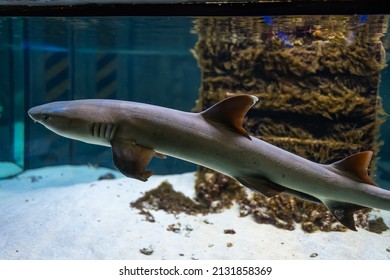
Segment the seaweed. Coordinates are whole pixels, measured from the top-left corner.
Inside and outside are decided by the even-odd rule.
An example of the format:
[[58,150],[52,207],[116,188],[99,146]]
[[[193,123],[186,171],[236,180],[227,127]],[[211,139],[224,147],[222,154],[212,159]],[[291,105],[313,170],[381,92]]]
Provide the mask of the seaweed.
[[147,192],[140,198],[135,201],[130,203],[130,206],[136,208],[140,210],[140,214],[146,215],[148,221],[155,222],[153,217],[148,210],[162,210],[168,213],[176,214],[183,213],[190,214],[188,215],[205,214],[209,210],[179,192],[176,192],[168,181],[163,181],[158,187]]
[[[385,16],[370,16],[362,23],[359,16],[308,16],[304,17],[274,17],[269,21],[261,17],[231,18],[200,18],[195,21],[194,33],[198,34],[198,40],[192,52],[198,63],[202,76],[199,99],[194,110],[200,111],[231,95],[238,94],[250,94],[258,97],[259,101],[248,114],[244,125],[250,134],[279,147],[319,163],[330,163],[360,151],[371,150],[376,154],[381,143],[377,141],[379,128],[385,116],[378,93],[381,71],[385,66],[385,52],[381,39],[387,28]],[[310,203],[282,194],[270,199],[254,194],[249,197],[239,184],[232,179],[200,166],[197,173],[196,190],[197,200],[214,212],[230,207],[234,201],[239,203],[241,216],[251,215],[256,222],[272,224],[283,229],[293,230],[299,222],[305,232],[323,231],[345,231],[344,226],[340,225],[323,205]],[[374,228],[373,222],[369,222],[369,211],[358,211],[355,216],[357,225],[369,230]],[[375,172],[375,156],[370,167],[371,173]]]
[[[312,233],[318,231],[346,231],[347,229],[339,223],[323,205],[311,203],[298,199],[288,195],[280,194],[272,198],[267,198],[261,195],[248,191],[234,180],[226,176],[205,168],[202,173],[205,177],[199,177],[199,172],[196,181],[196,186],[197,202],[174,190],[172,185],[166,181],[162,182],[158,187],[147,192],[140,198],[130,204],[130,206],[140,210],[140,214],[145,216],[145,220],[149,222],[155,222],[154,217],[149,210],[162,210],[171,214],[175,214],[184,213],[190,215],[217,213],[221,212],[230,207],[236,202],[239,206],[239,217],[251,217],[256,222],[262,224],[270,224],[282,229],[289,230],[294,230],[298,223],[305,232]],[[360,210],[355,215],[356,226],[379,234],[389,229],[388,228],[381,217],[374,217],[374,219],[369,219],[370,210]],[[168,225],[167,230],[174,232],[180,232],[182,229],[181,223]],[[225,229],[224,234],[235,234],[234,229]],[[187,225],[184,230],[188,232],[193,231]],[[204,223],[209,223],[205,219]]]
[[368,229],[369,231],[374,232],[379,234],[383,232],[388,230],[389,228],[384,222],[383,218],[381,217],[377,217],[377,218],[373,220],[369,220],[369,224]]
[[[239,217],[251,217],[256,222],[260,224],[269,224],[285,230],[294,230],[298,224],[303,231],[310,233],[321,231],[326,232],[335,231],[344,232],[348,229],[337,221],[324,205],[308,202],[283,193],[271,198],[268,198],[253,192],[248,191],[234,180],[224,175],[205,168],[201,167],[197,175],[196,188],[197,199],[208,209],[210,213],[219,213],[230,207],[236,202],[239,206]],[[388,228],[381,217],[376,217],[370,220],[370,210],[366,209],[355,212],[355,222],[356,226],[372,232],[379,233],[387,230]]]

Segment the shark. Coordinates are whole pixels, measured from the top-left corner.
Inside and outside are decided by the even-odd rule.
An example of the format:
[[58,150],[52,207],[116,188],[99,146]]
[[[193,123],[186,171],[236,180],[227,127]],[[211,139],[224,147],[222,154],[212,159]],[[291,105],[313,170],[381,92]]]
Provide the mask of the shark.
[[171,156],[209,168],[231,177],[246,187],[267,197],[273,197],[283,192],[308,201],[324,204],[338,221],[349,229],[356,231],[353,213],[364,208],[374,208],[390,211],[390,191],[377,186],[368,173],[373,151],[363,151],[349,156],[331,164],[322,164],[314,162],[282,149],[250,135],[243,127],[246,114],[259,99],[253,95],[236,95],[227,98],[199,113],[188,112],[147,104],[128,101],[101,99],[90,99],[52,102],[31,108],[28,113],[32,119],[59,135],[72,139],[112,148],[113,161],[117,169],[127,177],[145,181],[154,173],[148,166],[153,157],[164,158]]

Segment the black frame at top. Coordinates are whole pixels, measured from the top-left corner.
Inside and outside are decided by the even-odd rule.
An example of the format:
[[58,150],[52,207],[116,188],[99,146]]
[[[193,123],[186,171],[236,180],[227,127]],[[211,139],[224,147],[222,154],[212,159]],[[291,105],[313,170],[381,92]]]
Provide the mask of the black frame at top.
[[245,2],[230,2],[226,3],[220,2],[199,3],[193,2],[174,3],[168,4],[91,4],[69,5],[51,5],[45,6],[33,5],[0,5],[0,16],[250,16],[273,15],[342,15],[365,14],[390,14],[390,1],[385,1],[355,0],[333,1],[303,1],[281,2],[265,2],[261,3]]

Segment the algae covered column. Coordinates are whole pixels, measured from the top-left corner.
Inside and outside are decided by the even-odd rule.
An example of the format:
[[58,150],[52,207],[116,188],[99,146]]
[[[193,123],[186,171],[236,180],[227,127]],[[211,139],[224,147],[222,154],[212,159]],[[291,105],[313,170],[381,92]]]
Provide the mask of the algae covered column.
[[[259,101],[248,114],[245,125],[250,134],[270,143],[316,162],[329,163],[360,151],[369,150],[378,151],[378,145],[376,140],[383,113],[378,92],[381,71],[385,66],[385,51],[381,40],[387,29],[387,18],[383,16],[308,16],[304,17],[267,17],[201,18],[196,20],[194,30],[198,37],[198,41],[193,52],[198,62],[202,75],[200,94],[196,109],[200,111],[231,95],[238,94],[250,94],[258,97]],[[282,228],[293,229],[295,222],[301,222],[305,231],[325,230],[345,230],[333,218],[322,205],[312,204],[284,195],[269,199],[256,195],[249,197],[234,180],[205,168],[198,168],[196,185],[197,199],[214,211],[230,206],[233,200],[239,201],[242,216],[252,214],[258,222],[274,224]],[[358,224],[365,226],[366,215],[360,212]]]

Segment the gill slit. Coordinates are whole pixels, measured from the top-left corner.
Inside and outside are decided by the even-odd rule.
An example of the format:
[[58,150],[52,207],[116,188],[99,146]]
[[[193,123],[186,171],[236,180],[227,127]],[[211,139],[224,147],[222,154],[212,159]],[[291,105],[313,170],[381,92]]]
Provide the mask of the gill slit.
[[91,133],[92,137],[98,138],[102,138],[110,141],[114,137],[117,127],[117,126],[112,124],[98,123],[94,123],[92,124]]

